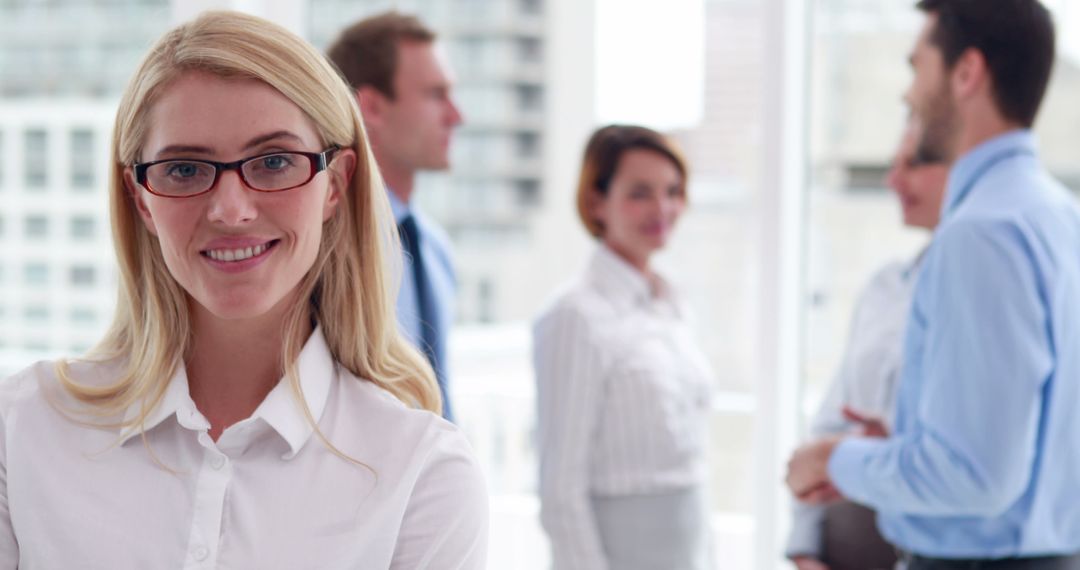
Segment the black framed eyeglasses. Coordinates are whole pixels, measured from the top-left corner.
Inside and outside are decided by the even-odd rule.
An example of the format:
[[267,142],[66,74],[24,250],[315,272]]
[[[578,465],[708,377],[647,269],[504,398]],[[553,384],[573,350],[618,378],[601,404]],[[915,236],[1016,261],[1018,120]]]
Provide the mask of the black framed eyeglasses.
[[133,164],[136,181],[154,195],[173,198],[185,198],[198,196],[209,192],[214,189],[222,172],[228,170],[236,170],[244,184],[250,189],[261,192],[277,192],[292,189],[308,183],[320,172],[326,169],[338,147],[334,146],[318,153],[294,151],[267,153],[227,163],[194,159],[168,159]]

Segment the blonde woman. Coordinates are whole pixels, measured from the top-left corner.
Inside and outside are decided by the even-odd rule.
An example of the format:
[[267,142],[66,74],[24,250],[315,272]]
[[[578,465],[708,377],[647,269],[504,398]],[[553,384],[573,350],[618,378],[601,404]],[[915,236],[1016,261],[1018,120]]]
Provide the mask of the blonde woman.
[[578,191],[578,210],[585,227],[599,242],[583,274],[571,283],[539,318],[534,327],[534,353],[538,398],[542,523],[550,538],[555,570],[699,570],[710,568],[708,515],[705,502],[707,424],[712,380],[711,372],[688,327],[687,310],[667,281],[652,268],[652,256],[665,246],[686,205],[687,168],[679,150],[662,134],[637,126],[609,126],[594,133],[587,146]]
[[110,197],[113,231],[120,270],[119,304],[111,330],[90,356],[74,362],[38,363],[0,384],[0,568],[483,568],[487,519],[485,486],[463,434],[437,416],[440,395],[426,360],[397,334],[384,261],[397,245],[393,223],[351,92],[317,51],[284,29],[255,17],[217,11],[167,33],[148,53],[123,95],[116,118]]

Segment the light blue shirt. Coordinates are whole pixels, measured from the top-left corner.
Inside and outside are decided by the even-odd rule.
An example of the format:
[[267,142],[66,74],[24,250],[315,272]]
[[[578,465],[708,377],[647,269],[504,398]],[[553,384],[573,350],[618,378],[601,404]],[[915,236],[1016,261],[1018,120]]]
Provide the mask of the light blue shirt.
[[[435,300],[436,322],[432,323],[442,348],[447,346],[447,336],[454,319],[454,303],[456,292],[456,276],[448,237],[441,229],[420,212],[401,201],[389,188],[387,192],[396,222],[400,224],[405,217],[411,214],[416,222],[420,238],[420,246],[426,275],[433,289]],[[412,260],[408,255],[403,255],[401,283],[396,305],[397,319],[403,333],[415,346],[422,346],[421,321]],[[446,354],[440,354],[439,382],[444,401],[444,416],[450,418],[452,409],[449,397]]]
[[889,439],[854,438],[839,445],[828,463],[830,476],[843,495],[878,510],[882,535],[901,548],[925,556],[944,558],[995,558],[1080,552],[1080,213],[1071,195],[1040,166],[1033,136],[1027,131],[1015,131],[989,140],[962,157],[951,170],[941,224],[929,249],[916,288],[905,339],[895,432]]

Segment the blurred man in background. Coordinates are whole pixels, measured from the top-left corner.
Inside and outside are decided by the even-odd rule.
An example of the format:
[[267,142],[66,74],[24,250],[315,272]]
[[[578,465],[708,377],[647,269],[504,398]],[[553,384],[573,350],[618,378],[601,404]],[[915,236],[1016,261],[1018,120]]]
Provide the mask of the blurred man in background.
[[417,173],[426,170],[446,170],[449,166],[449,150],[454,129],[462,123],[462,116],[452,98],[453,80],[449,66],[436,44],[436,34],[415,17],[394,12],[387,12],[361,21],[344,30],[329,48],[327,54],[355,92],[372,146],[395,216],[405,252],[401,285],[397,306],[398,320],[404,332],[427,356],[435,372],[443,398],[443,416],[454,421],[446,364],[447,333],[453,321],[456,278],[448,237],[438,226],[420,212],[413,201]]

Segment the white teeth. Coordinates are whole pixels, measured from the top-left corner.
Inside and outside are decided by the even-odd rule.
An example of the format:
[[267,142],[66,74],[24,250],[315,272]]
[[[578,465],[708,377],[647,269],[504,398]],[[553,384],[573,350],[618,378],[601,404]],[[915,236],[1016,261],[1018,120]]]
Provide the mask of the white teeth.
[[206,254],[211,258],[218,261],[224,261],[228,262],[245,260],[259,255],[268,249],[268,245],[260,245],[242,249],[228,250],[207,250]]

